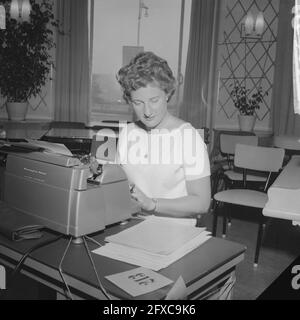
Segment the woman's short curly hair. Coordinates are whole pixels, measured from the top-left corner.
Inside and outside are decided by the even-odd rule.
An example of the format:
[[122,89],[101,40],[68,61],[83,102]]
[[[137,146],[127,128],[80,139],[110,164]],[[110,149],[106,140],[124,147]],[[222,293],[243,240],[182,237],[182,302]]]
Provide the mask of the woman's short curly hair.
[[175,84],[176,80],[166,60],[159,57],[152,52],[142,52],[137,55],[131,60],[129,64],[121,68],[117,74],[117,79],[123,90],[123,98],[128,104],[131,100],[131,92],[137,90],[142,87],[146,87],[150,83],[156,83],[168,96],[168,101],[175,91]]

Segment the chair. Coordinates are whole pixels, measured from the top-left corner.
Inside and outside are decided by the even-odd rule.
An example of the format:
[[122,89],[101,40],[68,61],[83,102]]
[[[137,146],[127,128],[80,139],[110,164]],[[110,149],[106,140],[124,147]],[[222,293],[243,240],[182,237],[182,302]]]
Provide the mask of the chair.
[[[248,136],[244,135],[242,136],[236,135],[220,134],[220,150],[222,155],[226,156],[227,160],[227,165],[223,166],[224,172],[223,174],[225,179],[226,188],[233,187],[235,183],[243,183],[243,173],[235,169],[233,164],[234,160],[235,148],[237,144],[249,145],[256,146],[258,145],[258,136]],[[265,182],[267,178],[265,174],[261,175],[256,172],[248,173],[247,180],[249,182]]]
[[[225,185],[225,189],[236,188],[236,187],[240,188],[243,183],[243,172],[239,169],[234,167],[234,160],[235,148],[238,143],[246,145],[258,146],[258,137],[254,135],[240,135],[220,134],[220,151],[222,155],[227,158],[227,163],[222,165],[223,172],[220,173],[219,178],[223,180]],[[251,184],[253,188],[255,182],[255,188],[258,189],[267,179],[266,173],[260,174],[262,173],[256,171],[254,172],[248,172],[247,179],[248,184]],[[232,225],[231,224],[231,219],[229,214],[228,217],[228,226]],[[220,183],[218,180],[218,186]]]
[[215,163],[223,162],[221,161],[225,159],[220,159],[220,156],[222,156],[220,148],[220,138],[221,134],[233,135],[244,136],[255,136],[255,133],[253,132],[238,131],[226,130],[222,130],[214,129],[213,140],[213,148],[211,153],[212,159],[214,162]]
[[[246,145],[241,144],[237,144],[235,151],[234,165],[243,169],[243,185],[246,186],[247,176],[247,170],[255,170],[263,172],[268,172],[269,174],[264,187],[264,192],[250,189],[230,189],[219,192],[214,195],[213,206],[213,229],[212,234],[216,237],[218,207],[220,203],[230,204],[256,208],[263,209],[267,201],[267,190],[270,184],[272,172],[273,173],[279,172],[282,166],[284,155],[284,149],[276,148],[270,148]],[[259,218],[259,223],[255,253],[254,266],[257,266],[260,248],[261,245],[266,218],[261,211]],[[223,238],[226,234],[227,214],[226,209],[223,216]]]

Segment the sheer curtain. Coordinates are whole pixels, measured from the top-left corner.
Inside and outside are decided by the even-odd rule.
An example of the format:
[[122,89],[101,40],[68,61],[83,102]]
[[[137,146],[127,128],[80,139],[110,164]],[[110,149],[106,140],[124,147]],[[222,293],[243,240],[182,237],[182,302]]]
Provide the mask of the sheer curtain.
[[217,94],[217,54],[218,44],[217,46],[219,24],[220,8],[221,4],[220,0],[192,0],[190,34],[188,49],[183,99],[179,112],[181,118],[191,123],[194,127],[199,128],[206,126],[211,128],[213,124],[213,112],[216,104]]
[[273,121],[273,130],[275,135],[300,135],[300,116],[294,113],[294,106],[293,83],[293,41],[292,14],[292,9],[295,4],[295,0],[285,0],[280,2],[276,55],[274,81],[272,99],[273,111],[272,109]]
[[55,85],[55,109],[54,116],[56,121],[74,121],[87,123],[89,119],[90,83],[89,40],[89,25],[88,12],[89,0],[57,0],[57,15],[59,22],[59,31],[57,37],[56,64]]
[[300,0],[295,0],[295,7],[294,28],[294,35],[293,40],[294,38],[293,49],[293,85],[294,91],[293,89],[294,97],[294,111],[296,114],[300,114]]

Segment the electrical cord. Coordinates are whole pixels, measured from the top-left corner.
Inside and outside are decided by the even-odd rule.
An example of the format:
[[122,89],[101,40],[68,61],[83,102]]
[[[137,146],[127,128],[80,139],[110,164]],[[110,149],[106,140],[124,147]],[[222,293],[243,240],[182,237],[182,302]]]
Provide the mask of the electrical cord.
[[[83,242],[89,258],[96,276],[97,280],[100,290],[103,294],[108,300],[112,300],[112,299],[107,292],[103,286],[100,280],[92,257],[90,253],[90,250],[87,244],[87,243],[86,239],[100,246],[102,246],[100,243],[93,239],[87,236],[82,236]],[[67,294],[67,297],[72,300],[74,300],[69,286],[65,278],[62,267],[63,261],[69,249],[70,245],[72,241],[72,237],[70,237],[70,238],[67,245],[59,265],[58,271],[65,286]]]
[[[24,253],[22,257],[14,269],[11,275],[11,279],[7,287],[8,287],[12,286],[15,280],[16,275],[20,272],[20,270],[28,256],[33,252],[36,250],[41,248],[58,240],[64,236],[62,235],[58,236],[53,239],[49,239],[34,246]],[[3,291],[6,292],[8,291]],[[0,296],[1,298],[1,294]],[[5,294],[4,295],[5,297]]]
[[[57,241],[65,235],[61,235],[55,238],[45,241],[34,246],[29,249],[22,257],[14,269],[12,273],[11,278],[9,285],[13,284],[16,276],[19,272],[22,266],[29,255],[34,251],[47,245]],[[96,276],[99,287],[104,296],[109,300],[113,300],[112,299],[107,292],[103,286],[99,278],[93,259],[90,253],[90,250],[86,241],[88,240],[99,246],[103,246],[99,242],[87,236],[83,236],[83,240],[84,244],[86,250]],[[64,284],[67,295],[69,299],[74,300],[69,286],[65,278],[62,267],[63,262],[68,251],[72,241],[72,237],[70,237],[59,264],[58,269],[61,278]],[[0,298],[1,298],[5,297],[5,292],[7,295],[7,291],[3,291],[4,293],[1,297],[0,293]]]
[[[103,286],[99,278],[98,273],[93,260],[92,256],[91,256],[89,248],[86,241],[85,236],[83,238],[84,244],[86,248],[88,255],[92,265],[94,272],[96,276],[97,280],[100,290],[108,300],[112,300],[112,299],[107,292]],[[91,239],[90,237],[89,239]]]
[[70,238],[67,245],[62,257],[59,264],[58,270],[62,280],[65,286],[66,290],[68,294],[68,297],[72,300],[74,300],[70,289],[68,284],[66,280],[65,279],[62,268],[62,264],[68,250],[72,241],[72,237],[70,237]]
[[85,236],[86,239],[92,242],[101,247],[103,246],[103,245],[99,243],[99,242],[92,238],[91,237]]
[[59,236],[53,239],[50,239],[41,243],[38,244],[29,249],[22,257],[16,266],[12,273],[12,277],[15,277],[16,273],[17,274],[24,263],[27,257],[34,251],[47,245],[57,241],[58,240],[64,236],[62,235]]

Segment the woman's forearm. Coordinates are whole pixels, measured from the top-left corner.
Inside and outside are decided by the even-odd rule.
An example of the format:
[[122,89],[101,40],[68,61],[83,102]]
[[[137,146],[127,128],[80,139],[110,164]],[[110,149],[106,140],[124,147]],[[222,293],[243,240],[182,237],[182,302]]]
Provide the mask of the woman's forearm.
[[157,199],[156,208],[156,212],[159,214],[177,217],[188,217],[195,216],[199,214],[205,213],[208,211],[210,204],[210,197],[203,198],[200,196],[193,195],[189,195],[184,197],[173,199],[163,199],[161,198]]

